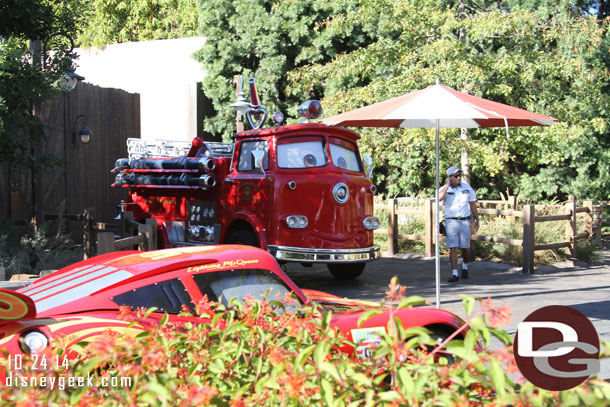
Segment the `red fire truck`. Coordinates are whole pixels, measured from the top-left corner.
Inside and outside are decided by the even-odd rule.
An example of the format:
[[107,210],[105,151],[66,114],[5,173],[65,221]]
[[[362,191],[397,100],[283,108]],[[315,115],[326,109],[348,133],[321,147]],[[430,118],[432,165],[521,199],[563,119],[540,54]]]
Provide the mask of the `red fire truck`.
[[[116,178],[115,187],[129,188],[130,201],[123,205],[124,209],[133,212],[135,220],[157,219],[159,248],[192,245],[236,243],[260,247],[274,255],[279,263],[297,262],[309,267],[314,263],[325,263],[334,277],[340,279],[353,279],[360,275],[368,262],[378,258],[380,249],[373,244],[373,231],[380,226],[373,212],[373,197],[376,190],[370,179],[371,161],[361,159],[357,144],[358,134],[348,129],[307,122],[293,125],[281,125],[276,118],[276,127],[255,129],[235,134],[235,143],[206,142],[196,137],[188,147],[176,142],[150,142],[139,139],[128,139],[129,158],[117,160],[115,168]],[[265,120],[266,112],[258,103],[253,83],[251,87],[252,103],[245,115],[253,127],[260,127]],[[318,101],[307,101],[299,110],[306,118],[318,118],[322,110]],[[259,114],[258,120],[251,119]]]

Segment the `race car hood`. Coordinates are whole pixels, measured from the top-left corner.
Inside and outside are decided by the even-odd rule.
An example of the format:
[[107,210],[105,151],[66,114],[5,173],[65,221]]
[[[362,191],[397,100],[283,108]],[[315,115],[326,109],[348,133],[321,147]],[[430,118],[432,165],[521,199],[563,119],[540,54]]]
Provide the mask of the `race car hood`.
[[4,289],[0,289],[0,326],[11,322],[28,320],[36,317],[36,307],[31,298],[23,294],[10,290]]

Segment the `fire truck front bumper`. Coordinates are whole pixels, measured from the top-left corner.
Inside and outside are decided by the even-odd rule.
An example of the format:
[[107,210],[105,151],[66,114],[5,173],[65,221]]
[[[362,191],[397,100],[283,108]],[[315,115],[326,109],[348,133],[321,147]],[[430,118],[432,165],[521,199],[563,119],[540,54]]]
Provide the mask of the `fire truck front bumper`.
[[380,257],[380,249],[377,245],[365,248],[343,249],[324,249],[304,248],[283,246],[269,245],[267,250],[279,261],[309,263],[343,263],[350,262],[355,263],[372,261]]

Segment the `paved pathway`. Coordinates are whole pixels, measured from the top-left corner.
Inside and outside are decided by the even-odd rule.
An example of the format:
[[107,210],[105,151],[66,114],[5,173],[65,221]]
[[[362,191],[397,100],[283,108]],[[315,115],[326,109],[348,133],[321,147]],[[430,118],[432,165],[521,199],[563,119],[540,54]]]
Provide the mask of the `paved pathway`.
[[[452,283],[447,282],[450,272],[449,258],[445,256],[441,258],[441,307],[464,317],[460,294],[486,298],[490,297],[498,303],[507,303],[512,309],[512,320],[505,328],[509,333],[514,334],[518,323],[533,311],[547,305],[568,305],[581,311],[592,321],[602,339],[610,341],[610,247],[599,251],[599,264],[589,265],[580,261],[563,263],[537,268],[534,274],[522,274],[519,268],[495,262],[475,262],[470,265],[470,279]],[[392,276],[398,276],[401,284],[407,286],[407,295],[418,295],[427,299],[433,306],[435,302],[435,259],[411,254],[399,254],[393,257],[385,257],[368,265],[365,271],[357,280],[345,282],[334,280],[324,266],[318,265],[308,268],[297,265],[288,265],[288,274],[301,287],[321,290],[345,297],[378,301],[382,299]],[[610,378],[610,360],[602,361],[601,377]]]

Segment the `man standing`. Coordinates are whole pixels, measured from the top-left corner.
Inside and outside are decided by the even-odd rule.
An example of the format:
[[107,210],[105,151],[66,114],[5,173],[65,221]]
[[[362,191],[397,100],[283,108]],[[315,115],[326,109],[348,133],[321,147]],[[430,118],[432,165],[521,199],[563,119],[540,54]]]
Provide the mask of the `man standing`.
[[470,255],[471,227],[471,221],[474,222],[474,230],[477,231],[479,227],[479,218],[476,203],[477,199],[474,190],[466,183],[461,181],[462,174],[460,168],[453,166],[447,170],[447,179],[446,184],[439,190],[439,200],[444,203],[444,211],[446,234],[446,246],[450,251],[450,260],[452,268],[452,275],[447,281],[452,282],[459,281],[458,268],[457,248],[460,247],[462,254],[462,264],[461,275],[462,279],[468,279],[468,263]]

